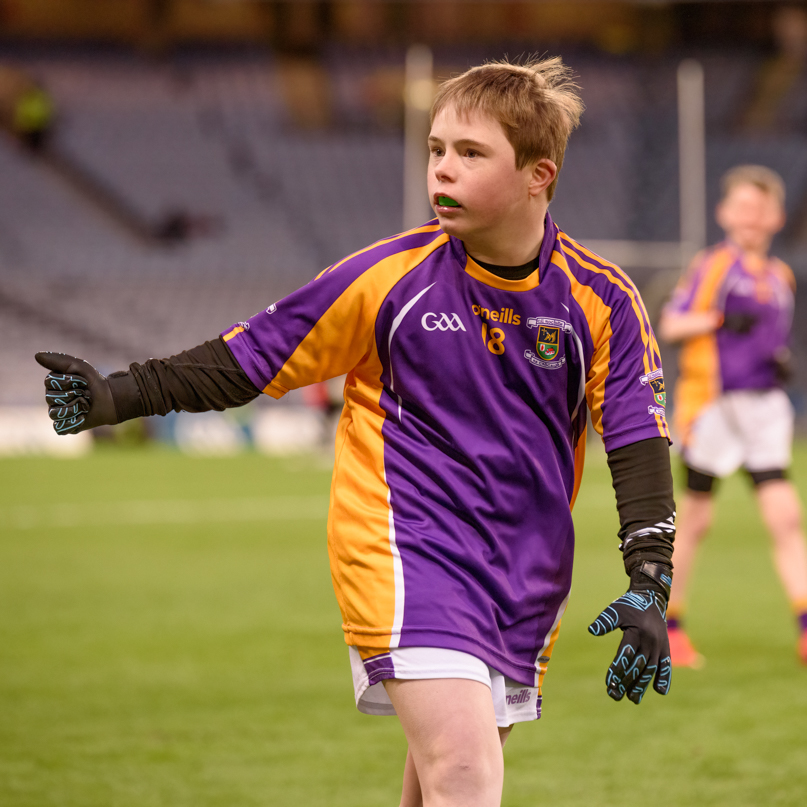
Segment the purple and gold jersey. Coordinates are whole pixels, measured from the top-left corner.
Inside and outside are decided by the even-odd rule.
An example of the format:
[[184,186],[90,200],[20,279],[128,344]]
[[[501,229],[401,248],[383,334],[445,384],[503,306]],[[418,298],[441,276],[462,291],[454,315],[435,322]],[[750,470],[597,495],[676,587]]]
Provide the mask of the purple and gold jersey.
[[648,438],[668,436],[659,352],[642,303],[628,276],[563,235],[548,217],[537,270],[524,280],[508,281],[488,272],[466,255],[462,242],[445,234],[435,222],[374,244],[324,271],[312,282],[222,335],[255,386],[276,399],[295,388],[346,373],[345,404],[338,430],[328,526],[331,571],[347,643],[358,647],[365,658],[406,646],[440,647],[468,652],[518,682],[540,687],[571,584],[574,536],[571,511],[582,472],[587,406],[608,450]]
[[777,352],[788,345],[793,315],[795,280],[788,266],[774,257],[763,263],[754,261],[729,242],[723,242],[697,257],[677,288],[666,310],[676,313],[718,311],[725,315],[744,314],[754,318],[754,323],[748,333],[739,333],[721,328],[715,332],[686,340],[679,357],[680,374],[675,391],[675,422],[682,441],[685,445],[693,423],[703,409],[724,391],[774,388],[782,385],[777,379],[774,358]]

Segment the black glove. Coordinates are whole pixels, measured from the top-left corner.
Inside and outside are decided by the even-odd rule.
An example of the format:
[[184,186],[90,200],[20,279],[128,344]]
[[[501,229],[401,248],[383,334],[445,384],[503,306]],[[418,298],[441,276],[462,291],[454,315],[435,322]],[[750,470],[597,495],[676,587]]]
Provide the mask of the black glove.
[[45,379],[46,395],[49,416],[54,422],[54,430],[60,435],[77,433],[102,425],[111,425],[119,423],[108,380],[87,362],[64,353],[40,352],[34,355],[38,363],[51,371]]
[[625,695],[636,704],[640,703],[650,682],[654,680],[654,688],[659,694],[667,695],[671,681],[671,656],[665,616],[672,576],[670,566],[645,561],[631,573],[631,584],[628,591],[609,605],[587,629],[595,636],[603,636],[618,627],[623,630],[623,637],[606,677],[607,694],[618,702]]
[[758,319],[754,314],[743,312],[733,312],[735,313],[726,314],[721,327],[732,332],[743,335],[748,334],[756,324]]
[[777,381],[782,384],[787,384],[792,380],[793,374],[793,370],[792,355],[790,349],[786,347],[779,347],[776,351],[773,357],[774,370]]

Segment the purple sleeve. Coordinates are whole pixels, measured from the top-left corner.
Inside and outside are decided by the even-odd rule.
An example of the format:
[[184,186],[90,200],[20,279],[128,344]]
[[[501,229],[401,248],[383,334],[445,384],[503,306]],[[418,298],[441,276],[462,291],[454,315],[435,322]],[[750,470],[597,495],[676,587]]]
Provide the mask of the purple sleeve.
[[281,397],[287,391],[348,372],[369,348],[373,333],[371,320],[368,316],[365,297],[356,281],[366,269],[364,265],[345,264],[336,269],[326,270],[313,281],[243,322],[238,323],[223,333],[222,337],[244,371],[257,388],[274,397]]
[[643,304],[634,286],[629,293],[619,293],[614,300],[610,312],[610,336],[596,347],[592,363],[593,370],[599,365],[601,382],[593,392],[595,400],[601,400],[601,416],[600,429],[607,452],[654,436],[671,440],[665,417],[666,393],[659,349]]

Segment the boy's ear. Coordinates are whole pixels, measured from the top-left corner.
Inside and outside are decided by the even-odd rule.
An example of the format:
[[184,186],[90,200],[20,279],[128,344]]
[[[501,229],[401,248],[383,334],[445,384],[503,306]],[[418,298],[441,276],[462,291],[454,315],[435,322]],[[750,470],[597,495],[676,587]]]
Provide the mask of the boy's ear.
[[529,194],[534,197],[545,191],[558,175],[558,168],[554,162],[547,158],[542,158],[535,163],[532,170],[529,186]]

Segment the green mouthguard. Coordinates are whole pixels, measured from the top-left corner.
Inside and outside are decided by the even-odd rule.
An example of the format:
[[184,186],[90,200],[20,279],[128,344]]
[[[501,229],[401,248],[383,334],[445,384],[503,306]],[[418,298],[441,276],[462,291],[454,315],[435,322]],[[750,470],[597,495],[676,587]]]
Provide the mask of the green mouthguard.
[[439,196],[437,201],[439,205],[445,206],[460,207],[459,203],[449,197],[443,196]]

